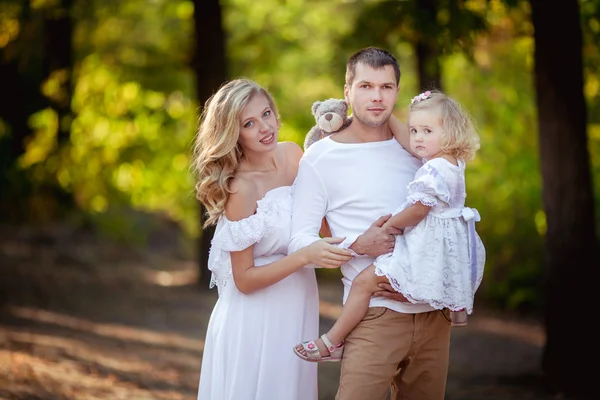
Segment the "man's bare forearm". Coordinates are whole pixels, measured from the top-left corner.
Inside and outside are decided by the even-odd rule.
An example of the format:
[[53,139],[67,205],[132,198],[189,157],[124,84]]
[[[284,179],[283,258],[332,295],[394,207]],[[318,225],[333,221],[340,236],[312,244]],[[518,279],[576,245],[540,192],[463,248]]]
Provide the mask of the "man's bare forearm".
[[379,218],[361,235],[348,247],[358,254],[374,257],[387,253],[393,250],[395,239],[394,234],[396,231],[394,227],[384,228],[383,225],[392,216],[388,214]]

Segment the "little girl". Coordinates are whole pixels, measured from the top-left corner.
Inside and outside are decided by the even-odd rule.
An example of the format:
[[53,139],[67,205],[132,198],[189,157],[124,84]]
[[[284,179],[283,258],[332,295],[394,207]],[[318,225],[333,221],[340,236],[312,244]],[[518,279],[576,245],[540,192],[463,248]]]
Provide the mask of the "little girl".
[[472,160],[479,147],[479,138],[468,115],[456,101],[439,91],[427,91],[413,98],[409,108],[409,118],[410,146],[414,154],[423,159],[424,165],[416,172],[414,180],[408,185],[408,195],[406,200],[383,227],[392,226],[405,231],[402,235],[397,235],[394,251],[379,257],[353,280],[349,295],[339,318],[329,332],[318,339],[301,343],[293,349],[297,356],[308,361],[340,361],[343,351],[343,340],[367,313],[370,298],[374,292],[380,290],[378,283],[388,283],[412,303],[428,303],[436,309],[448,308],[451,312],[452,326],[466,326],[467,314],[472,314],[474,295],[482,279],[485,260],[485,248],[474,227],[474,223],[480,219],[477,210],[465,207],[466,190],[464,173],[466,161]]

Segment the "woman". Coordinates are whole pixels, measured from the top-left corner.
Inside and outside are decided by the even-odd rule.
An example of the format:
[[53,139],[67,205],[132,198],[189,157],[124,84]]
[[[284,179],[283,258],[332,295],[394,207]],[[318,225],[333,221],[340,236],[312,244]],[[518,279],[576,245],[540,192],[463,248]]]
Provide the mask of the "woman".
[[328,238],[320,240],[292,254],[287,255],[291,218],[292,187],[302,152],[299,146],[290,142],[278,143],[277,138],[280,125],[276,106],[270,94],[256,83],[247,79],[237,79],[224,84],[209,100],[204,109],[201,125],[195,140],[193,167],[197,177],[196,191],[198,199],[206,206],[208,217],[205,225],[217,224],[210,252],[209,267],[212,272],[211,286],[218,286],[219,298],[212,313],[207,330],[198,393],[198,400],[258,399],[263,400],[317,400],[317,371],[314,365],[303,362],[289,350],[300,338],[314,336],[318,330],[318,294],[314,269],[304,267],[311,263],[328,268],[337,268],[351,258],[350,251],[335,246],[344,238]]

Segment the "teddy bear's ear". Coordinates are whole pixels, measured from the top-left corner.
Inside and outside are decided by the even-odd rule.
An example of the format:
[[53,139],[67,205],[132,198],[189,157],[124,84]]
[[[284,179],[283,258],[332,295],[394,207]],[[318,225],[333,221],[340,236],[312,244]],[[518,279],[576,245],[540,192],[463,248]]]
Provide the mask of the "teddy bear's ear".
[[349,108],[349,105],[346,99],[343,99],[343,106],[345,111],[347,112]]
[[321,101],[315,101],[312,105],[311,109],[313,114],[316,114],[316,110],[317,111],[319,106],[321,103]]

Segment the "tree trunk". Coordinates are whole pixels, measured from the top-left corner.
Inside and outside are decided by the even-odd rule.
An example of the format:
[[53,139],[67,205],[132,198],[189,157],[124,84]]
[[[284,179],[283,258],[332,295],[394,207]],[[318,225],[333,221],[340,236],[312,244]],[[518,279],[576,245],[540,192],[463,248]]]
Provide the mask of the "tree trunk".
[[40,109],[44,108],[45,102],[40,93],[39,88],[42,83],[41,76],[31,71],[28,64],[20,68],[20,60],[4,60],[4,51],[0,50],[0,76],[3,95],[11,101],[5,101],[0,110],[0,117],[8,124],[11,134],[9,138],[10,144],[7,144],[7,151],[3,152],[4,156],[1,163],[10,168],[25,151],[25,139],[33,133],[28,123],[29,116]]
[[439,51],[431,43],[420,41],[415,45],[417,62],[417,66],[420,89],[421,92],[434,89],[442,90],[441,81],[441,74],[439,60]]
[[19,34],[15,40],[0,48],[0,86],[4,98],[10,100],[4,102],[0,110],[0,117],[8,124],[10,132],[9,143],[3,143],[2,164],[10,168],[25,151],[25,141],[33,132],[29,125],[28,120],[32,114],[48,106],[47,100],[41,93],[40,88],[45,78],[44,72],[40,65],[43,59],[42,51],[36,47],[35,41],[39,39],[36,27],[37,21],[28,1],[22,1],[21,6],[21,11],[18,17],[20,28]]
[[[196,89],[198,102],[202,108],[206,101],[220,86],[226,79],[227,75],[226,68],[225,38],[222,25],[221,8],[218,0],[194,0],[195,42],[195,52],[193,62],[193,67],[196,73]],[[210,272],[208,268],[208,256],[210,245],[214,232],[214,227],[203,229],[199,242],[198,256],[199,266],[199,283],[202,288],[207,288],[210,281]],[[200,225],[202,228],[205,218],[205,208],[200,204]]]
[[43,33],[44,19],[27,1],[21,1],[21,12],[18,16],[20,28],[19,35],[4,47],[0,47],[0,85],[5,101],[0,109],[0,117],[7,125],[9,133],[0,139],[0,220],[8,222],[23,222],[31,217],[28,201],[36,189],[27,172],[18,166],[18,160],[26,152],[26,143],[34,133],[28,122],[31,115],[49,106],[48,98],[43,95],[40,89],[47,77],[44,65],[46,47],[38,45],[44,37]]
[[595,232],[594,207],[586,129],[586,107],[583,91],[582,42],[578,0],[566,0],[555,3],[544,0],[530,0],[535,34],[535,81],[538,111],[539,139],[543,185],[543,199],[547,222],[545,250],[546,278],[545,309],[546,341],[542,366],[547,382],[553,390],[583,399],[596,390],[595,369],[587,366],[591,349],[597,341],[596,332],[588,325],[594,321],[593,305],[595,301],[600,263]]
[[[44,93],[50,107],[57,113],[58,123],[55,145],[51,156],[57,158],[61,164],[70,157],[70,135],[73,116],[71,105],[73,92],[72,88],[73,82],[72,76],[73,66],[73,25],[72,12],[73,0],[61,0],[52,5],[40,11],[43,18],[42,34],[43,52],[43,60],[42,65],[45,81],[50,82],[56,88],[52,91]],[[53,170],[49,170],[50,178],[42,185],[36,188],[36,196],[42,197],[48,206],[46,210],[54,210],[40,215],[41,218],[60,218],[63,213],[69,211],[75,206],[72,194],[65,191],[59,182]]]
[[70,127],[72,119],[71,103],[72,97],[73,35],[73,22],[71,16],[72,0],[62,0],[60,6],[50,9],[45,19],[44,34],[45,56],[45,66],[47,79],[53,79],[59,82],[59,90],[50,96],[51,107],[57,112],[59,123],[57,135],[58,148],[70,138]]
[[438,31],[437,24],[437,14],[440,6],[438,0],[420,0],[414,11],[415,25],[422,28],[422,29],[414,44],[415,53],[417,61],[417,69],[420,91],[424,91],[434,89],[442,90],[441,83],[441,73],[439,61],[440,53],[436,35],[430,33]]

